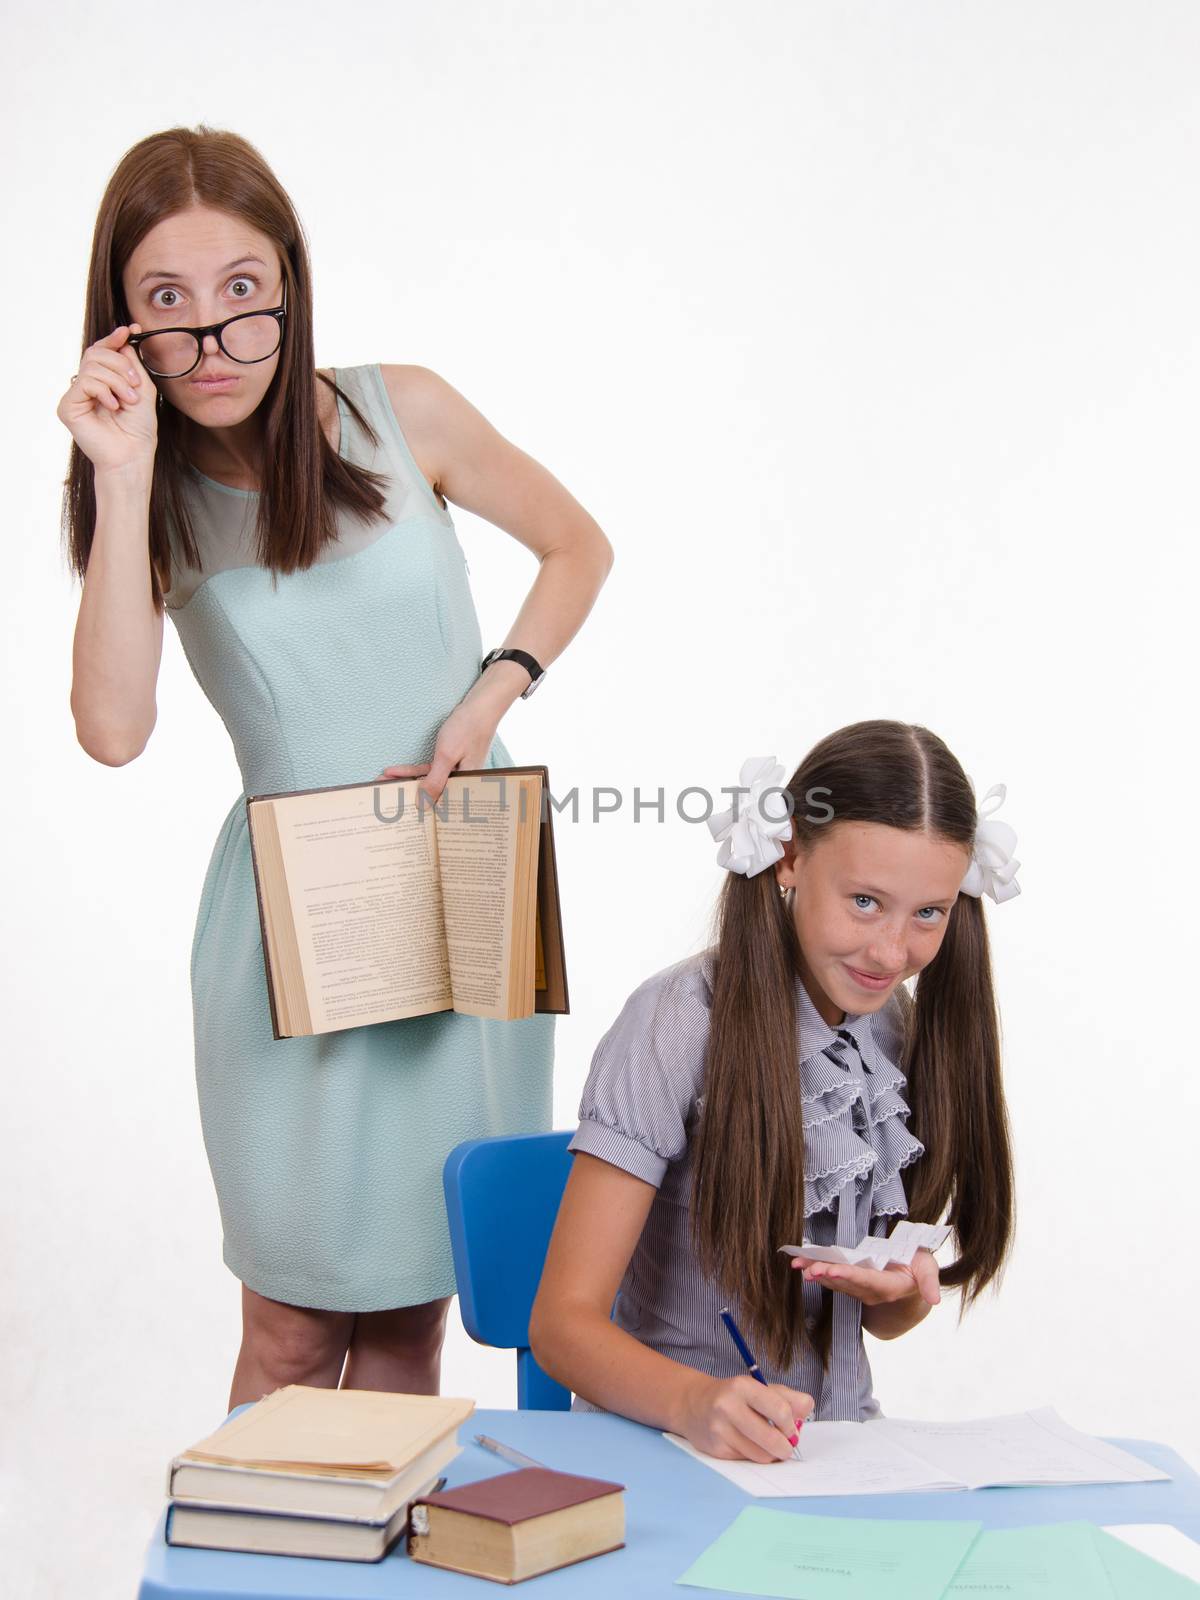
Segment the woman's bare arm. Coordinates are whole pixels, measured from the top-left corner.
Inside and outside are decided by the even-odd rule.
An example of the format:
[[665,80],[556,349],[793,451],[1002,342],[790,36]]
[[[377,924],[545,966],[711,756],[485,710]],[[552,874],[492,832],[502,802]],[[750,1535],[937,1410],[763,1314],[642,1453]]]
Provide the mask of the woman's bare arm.
[[142,752],[156,721],[155,691],[163,641],[163,616],[153,605],[148,533],[149,509],[157,436],[156,387],[128,345],[129,336],[139,330],[137,324],[120,326],[84,350],[79,371],[60,401],[56,414],[93,465],[96,517],[74,637],[70,704],[80,745],[95,759],[109,765],[123,765]]
[[[595,520],[547,469],[503,436],[465,397],[429,368],[386,364],[380,369],[403,433],[436,493],[507,531],[539,559],[539,571],[517,615],[500,644],[529,651],[544,668],[557,658],[582,626],[613,564],[613,548]],[[497,721],[529,684],[529,674],[517,663],[501,660],[484,672],[460,704],[479,707]]]
[[157,712],[155,692],[163,645],[163,614],[153,605],[148,540],[148,519],[152,466],[137,465],[95,471],[97,516],[74,636],[71,705],[79,744],[96,760],[113,767],[128,763],[143,751],[155,724]]

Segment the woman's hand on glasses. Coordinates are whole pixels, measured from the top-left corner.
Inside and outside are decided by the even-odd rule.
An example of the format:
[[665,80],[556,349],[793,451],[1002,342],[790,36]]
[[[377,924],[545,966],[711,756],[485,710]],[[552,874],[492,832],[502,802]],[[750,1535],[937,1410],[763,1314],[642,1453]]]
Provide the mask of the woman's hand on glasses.
[[127,469],[139,465],[152,469],[157,444],[156,387],[127,341],[130,333],[140,331],[138,324],[120,326],[85,349],[78,372],[57,406],[57,415],[98,472]]

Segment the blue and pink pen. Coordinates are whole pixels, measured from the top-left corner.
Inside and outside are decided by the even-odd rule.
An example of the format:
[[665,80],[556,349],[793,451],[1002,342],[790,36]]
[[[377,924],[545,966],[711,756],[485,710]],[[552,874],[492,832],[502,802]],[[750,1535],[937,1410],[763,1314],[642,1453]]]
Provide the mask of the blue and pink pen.
[[[728,1308],[721,1308],[720,1316],[752,1378],[767,1387],[767,1382]],[[798,1447],[799,1432],[803,1425],[802,1420],[796,1419],[796,1435],[793,1444],[793,1459],[803,1460]]]

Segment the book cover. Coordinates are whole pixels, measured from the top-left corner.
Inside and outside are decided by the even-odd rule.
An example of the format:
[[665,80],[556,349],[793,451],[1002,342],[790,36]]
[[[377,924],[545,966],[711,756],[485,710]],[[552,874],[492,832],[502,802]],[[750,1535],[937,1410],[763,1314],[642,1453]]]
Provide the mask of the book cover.
[[531,1518],[550,1514],[608,1495],[622,1492],[625,1486],[614,1482],[570,1474],[546,1468],[524,1468],[421,1497],[414,1504],[444,1508],[512,1526]]
[[273,1392],[179,1455],[172,1466],[188,1462],[212,1462],[233,1466],[275,1469],[302,1474],[348,1475],[360,1478],[391,1479],[461,1424],[475,1409],[471,1399],[288,1385]]

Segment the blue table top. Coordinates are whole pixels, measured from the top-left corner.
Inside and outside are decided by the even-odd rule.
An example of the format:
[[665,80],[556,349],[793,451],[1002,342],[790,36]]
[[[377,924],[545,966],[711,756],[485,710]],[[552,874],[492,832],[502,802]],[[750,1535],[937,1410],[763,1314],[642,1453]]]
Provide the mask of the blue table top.
[[[558,1470],[613,1480],[626,1485],[626,1548],[526,1581],[546,1596],[680,1596],[690,1591],[674,1588],[675,1580],[748,1504],[819,1515],[885,1518],[977,1520],[992,1528],[1076,1520],[1104,1523],[1169,1522],[1200,1541],[1200,1478],[1175,1452],[1157,1442],[1112,1440],[1172,1476],[1172,1480],[1138,1484],[819,1498],[755,1500],[649,1428],[609,1414],[532,1411],[477,1410],[459,1429],[464,1449],[446,1470],[448,1488],[513,1469],[470,1440],[483,1432]],[[409,1562],[402,1541],[380,1562],[362,1563],[197,1550],[165,1544],[165,1509],[150,1545],[138,1600],[374,1600],[380,1597],[479,1598],[501,1587],[482,1580]]]

